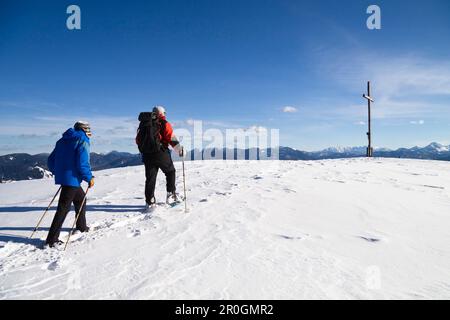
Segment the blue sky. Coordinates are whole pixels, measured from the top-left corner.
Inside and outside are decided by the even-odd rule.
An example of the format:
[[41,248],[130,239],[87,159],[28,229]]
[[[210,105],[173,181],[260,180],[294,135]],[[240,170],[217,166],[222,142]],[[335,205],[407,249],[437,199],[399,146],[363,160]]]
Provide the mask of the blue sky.
[[[205,128],[248,128],[256,126],[280,129],[280,144],[304,150],[316,150],[331,146],[357,146],[366,144],[366,103],[362,98],[367,79],[372,81],[375,103],[373,107],[373,140],[375,146],[392,148],[427,144],[433,141],[450,144],[450,40],[450,2],[446,0],[422,1],[292,1],[282,0],[116,1],[43,1],[1,0],[0,9],[0,154],[19,152],[49,152],[62,132],[79,119],[91,121],[94,133],[91,151],[104,152],[115,150],[137,152],[133,141],[139,112],[151,109],[154,104],[164,104],[175,127],[189,129],[193,120],[203,120]],[[66,9],[71,3],[81,7],[81,30],[70,31],[66,27]],[[368,30],[366,8],[372,3],[381,7],[382,30]]]

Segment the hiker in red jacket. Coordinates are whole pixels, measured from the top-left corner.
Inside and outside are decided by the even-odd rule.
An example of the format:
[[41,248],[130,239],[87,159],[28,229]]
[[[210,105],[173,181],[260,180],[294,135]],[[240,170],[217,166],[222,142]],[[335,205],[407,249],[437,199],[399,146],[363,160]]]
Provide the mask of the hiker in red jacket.
[[167,194],[166,203],[173,204],[180,202],[180,197],[176,194],[175,177],[175,168],[172,161],[169,149],[169,145],[178,153],[180,157],[184,157],[184,151],[174,133],[171,125],[166,119],[166,112],[163,106],[156,106],[151,113],[141,113],[139,120],[141,121],[136,138],[136,143],[140,150],[145,167],[146,180],[145,187],[146,206],[144,211],[147,212],[154,208],[156,204],[156,200],[154,196],[157,174],[160,168],[166,176],[166,186]]

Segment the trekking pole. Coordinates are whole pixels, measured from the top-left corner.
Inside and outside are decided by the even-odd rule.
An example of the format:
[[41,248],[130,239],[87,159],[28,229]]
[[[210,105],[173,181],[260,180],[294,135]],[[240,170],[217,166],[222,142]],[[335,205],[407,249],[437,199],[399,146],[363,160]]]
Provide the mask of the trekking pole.
[[185,210],[185,214],[186,213],[188,212],[187,207],[186,189],[186,181],[185,174],[184,157],[184,149],[182,149],[183,151],[182,163],[183,177],[184,193]]
[[29,238],[31,239],[39,227],[41,223],[47,212],[50,208],[55,199],[61,190],[62,188],[62,186],[60,186],[58,190],[52,199],[50,203],[46,209],[38,222],[31,235]]
[[82,212],[84,204],[85,204],[88,191],[89,191],[90,187],[88,186],[86,190],[85,195],[83,199],[82,204],[81,204],[79,212],[77,213],[73,224],[71,230],[70,230],[68,238],[65,245],[64,250],[65,251],[69,242],[70,238],[71,235],[78,219],[81,212]]

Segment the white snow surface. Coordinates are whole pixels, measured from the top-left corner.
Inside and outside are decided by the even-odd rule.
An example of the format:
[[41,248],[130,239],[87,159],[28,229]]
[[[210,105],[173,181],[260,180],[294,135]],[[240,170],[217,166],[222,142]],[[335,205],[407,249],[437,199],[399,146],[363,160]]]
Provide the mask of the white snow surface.
[[[66,251],[37,248],[46,235],[55,211],[55,203],[34,240],[27,239],[57,188],[51,179],[15,182],[0,185],[0,299],[392,299],[450,299],[450,162],[397,159],[358,159],[314,161],[208,161],[186,162],[189,213],[185,214],[183,206],[168,208],[161,206],[151,214],[140,213],[143,206],[144,170],[142,166],[107,170],[96,172],[96,186],[89,191],[87,221],[94,231],[73,236]],[[165,198],[165,175],[159,173],[156,198],[162,202]],[[73,210],[67,217],[61,237],[65,240],[74,219]],[[176,163],[178,192],[182,193],[181,163]]]

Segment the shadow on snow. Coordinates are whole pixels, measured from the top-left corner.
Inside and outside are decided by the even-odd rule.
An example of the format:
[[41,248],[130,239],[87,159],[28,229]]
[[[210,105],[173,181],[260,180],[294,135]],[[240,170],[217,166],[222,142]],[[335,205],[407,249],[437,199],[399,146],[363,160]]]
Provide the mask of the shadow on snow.
[[[138,212],[143,209],[143,205],[87,205],[87,211],[96,212],[111,212],[113,213]],[[16,213],[27,212],[40,211],[45,212],[46,207],[21,206],[12,206],[10,207],[0,207],[0,213]],[[57,207],[54,206],[49,209],[49,211],[56,211]],[[72,209],[73,211],[73,206]]]
[[[115,213],[140,212],[143,208],[143,206],[133,205],[87,205],[87,213],[92,212],[108,212]],[[43,243],[43,240],[36,238],[30,239],[29,236],[25,236],[2,233],[0,232],[0,242],[10,242],[33,245],[37,247],[41,247]],[[0,207],[0,213],[13,213],[32,212],[39,211],[43,213],[47,207],[18,206],[11,206],[9,207]],[[0,227],[0,231],[27,231],[31,233],[34,229],[34,227]],[[48,214],[52,216],[58,207],[54,206],[49,209]],[[40,227],[37,231],[49,231],[49,227]],[[61,231],[69,232],[70,228],[62,228]],[[74,208],[72,207],[72,212],[74,212]]]
[[[25,236],[16,235],[0,233],[0,242],[5,242],[5,243],[9,242],[18,243],[36,246],[37,247],[42,247],[44,241],[40,239],[36,238],[34,238],[30,239],[29,237]],[[3,231],[3,229],[7,230],[7,228],[1,228]],[[35,228],[30,228],[31,231]]]

